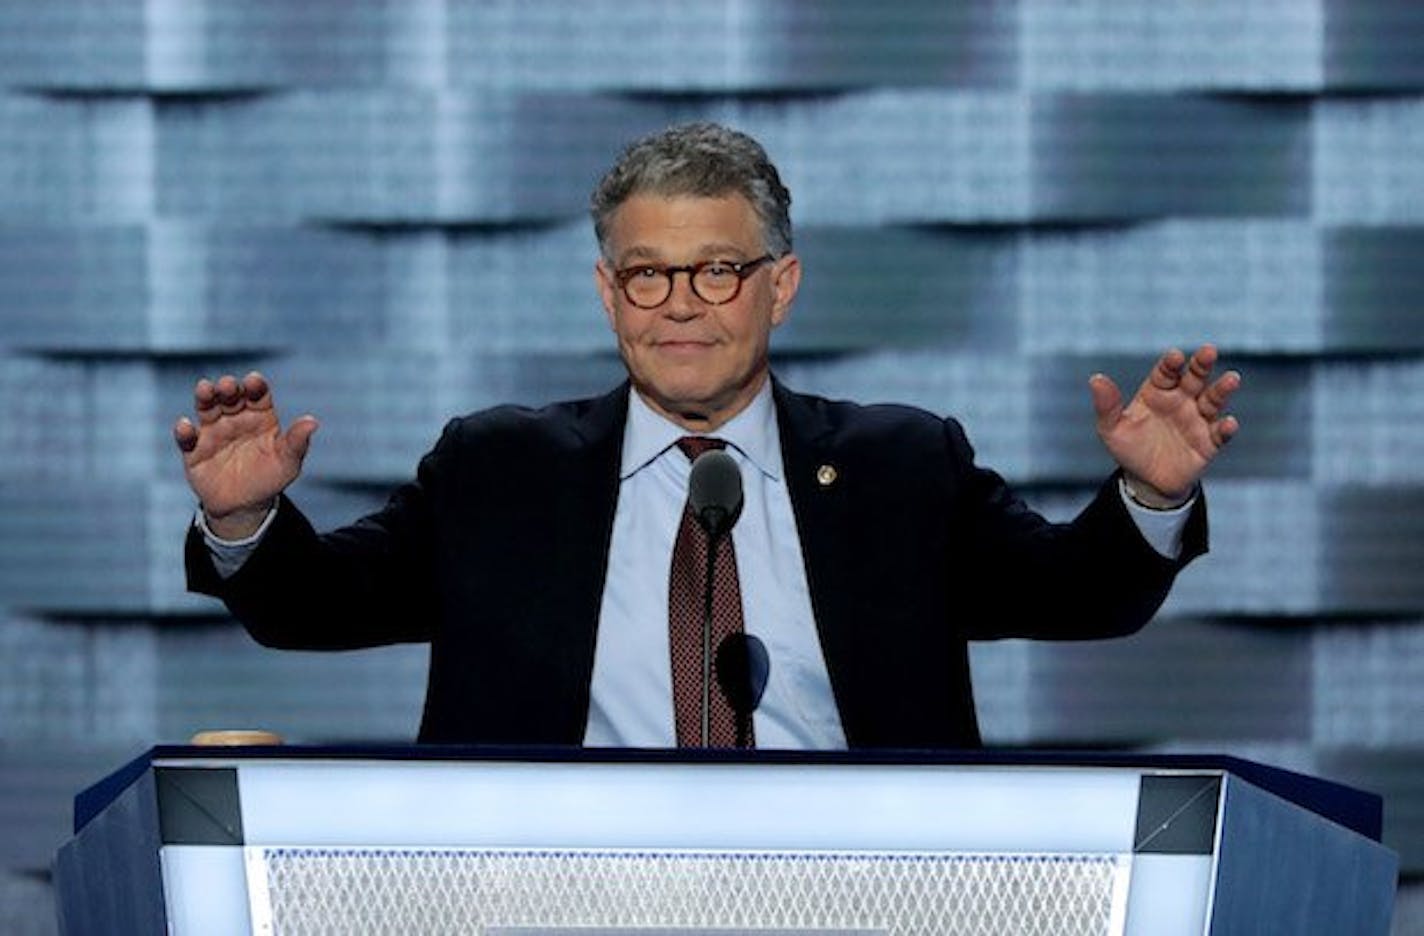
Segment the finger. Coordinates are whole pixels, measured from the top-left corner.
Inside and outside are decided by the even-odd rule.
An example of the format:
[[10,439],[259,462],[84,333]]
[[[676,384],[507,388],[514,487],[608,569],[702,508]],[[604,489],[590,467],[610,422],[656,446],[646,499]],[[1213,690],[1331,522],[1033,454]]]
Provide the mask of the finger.
[[223,415],[233,415],[241,411],[245,405],[245,395],[242,383],[231,375],[224,375],[216,382],[216,394],[219,407]]
[[269,385],[263,375],[256,371],[251,371],[242,379],[241,384],[247,407],[256,410],[267,410],[274,407]]
[[1152,370],[1149,379],[1154,386],[1163,390],[1172,390],[1178,386],[1186,358],[1183,352],[1176,348],[1171,348],[1159,358]]
[[1096,373],[1089,378],[1089,385],[1099,430],[1106,431],[1116,424],[1121,417],[1123,408],[1122,395],[1115,382],[1102,373]]
[[304,460],[309,449],[312,437],[319,428],[319,422],[314,416],[306,414],[293,421],[285,437],[285,443],[288,454],[299,463]]
[[176,444],[180,451],[186,453],[193,451],[197,446],[199,435],[197,427],[186,417],[181,417],[175,424],[173,428],[173,436]]
[[1193,397],[1199,396],[1205,387],[1217,359],[1217,350],[1212,344],[1204,344],[1195,351],[1187,361],[1181,375],[1180,385],[1183,391]]
[[1235,437],[1240,427],[1239,421],[1233,416],[1226,416],[1213,423],[1210,432],[1213,443],[1219,448],[1223,447]]
[[211,381],[205,378],[198,381],[194,391],[194,406],[200,422],[205,425],[216,421],[220,414],[216,385]]
[[1233,370],[1224,374],[1202,393],[1197,399],[1199,412],[1208,420],[1215,420],[1225,407],[1231,396],[1239,387],[1241,382],[1241,376],[1238,372]]

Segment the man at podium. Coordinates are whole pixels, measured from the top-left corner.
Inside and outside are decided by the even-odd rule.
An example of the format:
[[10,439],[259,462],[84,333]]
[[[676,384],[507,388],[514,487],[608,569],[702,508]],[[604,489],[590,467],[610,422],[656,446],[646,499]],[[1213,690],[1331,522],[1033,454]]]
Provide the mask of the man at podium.
[[599,249],[593,277],[628,376],[604,396],[532,409],[509,405],[456,418],[384,508],[342,529],[318,535],[288,496],[318,425],[311,415],[281,424],[270,385],[257,372],[196,383],[196,420],[180,419],[173,430],[188,480],[201,505],[186,544],[190,588],[220,597],[260,643],[280,648],[333,649],[427,640],[432,646],[422,742],[660,747],[753,745],[765,748],[970,747],[978,745],[966,641],[1004,637],[1079,639],[1123,635],[1142,628],[1161,604],[1178,570],[1207,547],[1201,476],[1239,426],[1223,409],[1242,379],[1234,370],[1214,378],[1215,348],[1163,353],[1130,401],[1101,373],[1088,380],[1100,438],[1119,467],[1072,523],[1051,524],[1028,508],[993,471],[978,466],[960,423],[905,406],[864,406],[799,394],[769,371],[769,336],[790,314],[804,271],[793,249],[789,194],[759,143],[714,123],[677,126],[632,143],[599,183],[590,202]]

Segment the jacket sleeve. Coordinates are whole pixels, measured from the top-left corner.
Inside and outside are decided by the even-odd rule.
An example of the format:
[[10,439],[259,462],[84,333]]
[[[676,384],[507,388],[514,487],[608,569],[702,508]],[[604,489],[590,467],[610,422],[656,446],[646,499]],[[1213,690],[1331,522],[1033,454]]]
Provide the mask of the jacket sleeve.
[[980,591],[981,606],[995,610],[968,623],[968,636],[973,638],[1028,637],[1043,639],[1088,639],[1131,634],[1146,625],[1164,601],[1178,571],[1207,548],[1206,501],[1200,492],[1185,527],[1181,555],[1173,560],[1161,555],[1144,539],[1119,496],[1117,472],[1104,482],[1088,505],[1068,524],[1054,524],[1029,508],[995,472],[975,466],[973,452],[957,422],[945,421],[946,438],[965,501],[967,548],[962,551],[971,570],[967,581]]
[[224,579],[217,573],[201,531],[191,527],[184,549],[189,590],[220,598],[260,644],[287,649],[345,649],[430,640],[439,610],[435,541],[438,536],[432,504],[448,486],[459,457],[453,420],[434,449],[422,459],[416,479],[398,488],[381,510],[329,534],[318,534],[297,507],[283,494],[272,524],[251,555],[233,575]]

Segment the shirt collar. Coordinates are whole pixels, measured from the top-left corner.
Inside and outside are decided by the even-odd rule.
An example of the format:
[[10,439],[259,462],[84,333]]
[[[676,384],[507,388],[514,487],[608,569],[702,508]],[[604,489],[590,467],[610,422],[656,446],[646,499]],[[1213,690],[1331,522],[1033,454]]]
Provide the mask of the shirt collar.
[[[770,480],[779,481],[782,474],[782,462],[777,417],[769,377],[748,406],[709,436],[724,440],[739,452]],[[631,386],[619,479],[625,480],[658,458],[681,438],[692,433],[653,410]]]

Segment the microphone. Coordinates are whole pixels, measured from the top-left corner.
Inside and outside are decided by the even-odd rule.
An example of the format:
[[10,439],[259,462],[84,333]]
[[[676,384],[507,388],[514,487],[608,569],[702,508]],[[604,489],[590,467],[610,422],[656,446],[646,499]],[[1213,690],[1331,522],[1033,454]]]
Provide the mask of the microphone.
[[743,504],[742,476],[735,460],[724,449],[709,449],[697,457],[693,463],[689,483],[689,502],[695,516],[713,544],[730,530],[735,523]]
[[743,502],[742,478],[735,460],[723,449],[708,449],[694,460],[690,473],[688,501],[693,514],[708,536],[702,626],[701,740],[703,748],[709,746],[712,672],[712,648],[711,643],[715,566],[718,540],[730,531],[740,513]]
[[753,635],[738,632],[727,635],[719,645],[716,656],[716,678],[719,686],[733,709],[737,719],[737,748],[746,747],[750,738],[752,714],[759,705],[768,683],[770,664],[769,655],[764,643]]

